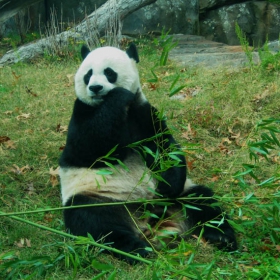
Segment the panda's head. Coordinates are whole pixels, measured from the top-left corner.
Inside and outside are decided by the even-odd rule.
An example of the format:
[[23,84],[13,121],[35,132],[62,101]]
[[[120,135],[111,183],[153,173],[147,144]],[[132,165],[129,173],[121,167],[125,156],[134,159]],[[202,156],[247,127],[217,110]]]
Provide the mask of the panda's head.
[[141,93],[141,101],[147,100],[141,90],[139,76],[136,64],[139,60],[138,53],[135,45],[131,44],[127,50],[123,51],[114,47],[101,47],[91,51],[86,46],[82,46],[81,53],[83,60],[75,76],[75,89],[77,97],[83,102],[93,106],[98,104],[103,101],[103,97],[112,89],[116,87],[122,87],[134,93],[139,92]]

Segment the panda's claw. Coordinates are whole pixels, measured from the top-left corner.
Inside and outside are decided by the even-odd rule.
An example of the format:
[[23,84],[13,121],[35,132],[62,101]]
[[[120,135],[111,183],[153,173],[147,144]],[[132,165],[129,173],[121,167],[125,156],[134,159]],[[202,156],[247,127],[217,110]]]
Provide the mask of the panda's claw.
[[205,240],[214,245],[219,249],[224,251],[228,251],[228,252],[237,250],[237,242],[235,236],[234,231],[228,223],[227,221],[226,223],[222,225],[220,230],[218,229],[208,227],[204,227],[204,232],[203,236]]

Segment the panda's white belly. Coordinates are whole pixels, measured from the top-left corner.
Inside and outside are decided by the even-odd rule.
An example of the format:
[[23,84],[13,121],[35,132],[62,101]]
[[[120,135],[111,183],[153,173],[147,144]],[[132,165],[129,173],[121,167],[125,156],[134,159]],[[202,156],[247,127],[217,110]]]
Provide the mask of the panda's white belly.
[[129,169],[126,170],[118,164],[114,169],[107,167],[102,169],[109,170],[112,174],[100,176],[100,169],[76,168],[60,168],[59,172],[61,184],[61,189],[63,205],[66,203],[69,198],[77,194],[85,192],[89,194],[95,194],[109,198],[123,201],[130,200],[135,200],[143,198],[145,199],[149,199],[153,197],[153,193],[151,190],[155,190],[156,181],[152,178],[151,173],[145,165],[139,155],[136,154],[131,156],[122,163]]

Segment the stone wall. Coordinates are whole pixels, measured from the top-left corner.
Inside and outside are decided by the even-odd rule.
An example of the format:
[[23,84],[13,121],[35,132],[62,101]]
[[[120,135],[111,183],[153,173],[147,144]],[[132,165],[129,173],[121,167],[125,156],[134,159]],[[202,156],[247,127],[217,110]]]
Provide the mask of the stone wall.
[[238,24],[242,31],[244,31],[251,45],[257,46],[263,44],[267,39],[271,41],[279,39],[280,31],[280,5],[273,4],[266,1],[251,1],[213,0],[200,0],[200,35],[204,36],[208,39],[232,45],[240,44],[235,32],[235,24]]
[[[130,34],[160,33],[164,29],[166,31],[170,30],[170,34],[191,34],[205,36],[207,39],[232,45],[240,44],[235,32],[235,23],[237,22],[240,27],[245,33],[251,45],[262,45],[268,37],[269,41],[279,40],[280,28],[280,5],[270,3],[266,1],[222,0],[158,0],[153,4],[140,9],[124,19],[123,30],[123,34]],[[34,30],[38,31],[39,14],[41,21],[40,26],[44,31],[44,25],[50,17],[50,9],[54,7],[59,23],[61,20],[67,25],[80,22],[86,16],[103,4],[107,0],[85,0],[81,1],[73,0],[44,0],[35,5],[29,7],[29,16],[32,21],[31,31]],[[7,34],[16,28],[12,18],[0,27],[0,35]]]
[[[196,34],[198,32],[199,18],[199,5],[198,0],[192,0],[188,1],[182,0],[157,0],[154,4],[144,7],[125,18],[123,25],[123,32],[127,34],[142,34],[150,32],[161,32],[164,28],[172,33]],[[62,9],[64,20],[72,19],[74,14],[76,21],[82,20],[84,17],[96,8],[106,2],[106,0],[86,0],[82,1],[72,0],[47,0],[49,7],[55,7],[60,17],[60,12]],[[67,1],[67,6],[64,5]]]

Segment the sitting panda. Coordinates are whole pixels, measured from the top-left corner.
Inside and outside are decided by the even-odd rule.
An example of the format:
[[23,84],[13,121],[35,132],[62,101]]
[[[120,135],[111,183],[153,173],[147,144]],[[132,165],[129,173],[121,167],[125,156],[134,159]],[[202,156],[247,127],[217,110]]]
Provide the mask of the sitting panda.
[[[237,246],[234,232],[227,220],[227,216],[217,204],[211,189],[201,185],[196,185],[188,178],[185,157],[169,130],[163,117],[147,100],[141,89],[138,71],[136,65],[139,61],[138,53],[135,45],[131,44],[126,51],[111,47],[102,47],[91,51],[84,45],[81,50],[83,61],[75,76],[75,89],[77,97],[68,129],[67,141],[59,162],[62,199],[63,206],[71,206],[118,202],[140,201],[138,202],[106,206],[71,208],[64,210],[64,219],[67,230],[74,235],[81,236],[91,235],[95,240],[111,244],[114,248],[144,257],[148,254],[147,247],[156,247],[164,242],[170,246],[177,240],[195,235],[199,236],[202,231],[204,239],[228,251],[236,250]],[[144,203],[144,199],[167,198],[168,207],[162,203]],[[217,228],[203,225],[211,220],[215,220]],[[117,257],[133,262],[131,258],[116,253]],[[183,200],[184,196],[190,200]]]

